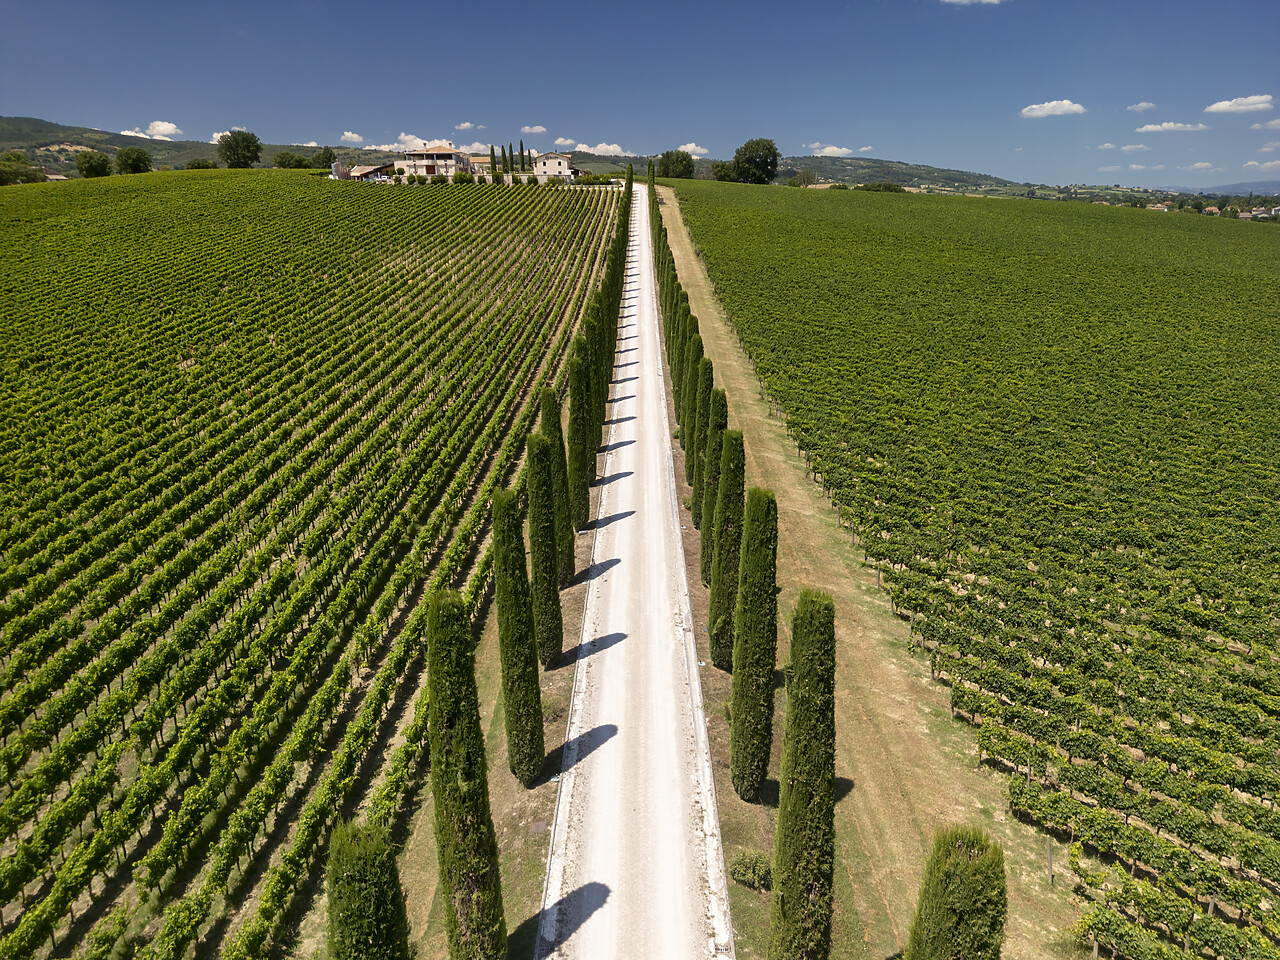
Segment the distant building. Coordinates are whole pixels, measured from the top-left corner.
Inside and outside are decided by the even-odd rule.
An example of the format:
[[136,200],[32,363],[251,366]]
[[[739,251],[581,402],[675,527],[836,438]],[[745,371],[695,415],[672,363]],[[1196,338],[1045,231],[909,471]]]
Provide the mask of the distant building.
[[356,180],[369,181],[385,180],[390,178],[394,172],[395,164],[389,162],[381,165],[365,165],[355,166],[350,169],[350,179]]
[[473,154],[469,159],[471,171],[475,174],[488,176],[490,173],[490,158],[486,155],[478,156]]
[[47,168],[42,168],[47,181],[66,181],[70,178],[66,176],[50,170]]
[[457,172],[473,172],[472,159],[469,155],[457,149],[451,143],[426,149],[407,152],[397,166],[403,168],[407,175],[433,176],[440,175],[450,177]]
[[573,169],[570,155],[557,152],[552,152],[538,155],[533,162],[533,171],[541,183],[556,176],[570,183],[580,171]]
[[1202,211],[1204,215],[1216,216],[1220,214],[1219,208],[1215,206],[1208,206]]

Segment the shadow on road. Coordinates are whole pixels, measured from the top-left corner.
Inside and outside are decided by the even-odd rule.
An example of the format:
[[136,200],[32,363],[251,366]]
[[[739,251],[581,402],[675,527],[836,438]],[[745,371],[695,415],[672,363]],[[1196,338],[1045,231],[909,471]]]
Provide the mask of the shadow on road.
[[615,369],[620,369],[620,368],[638,365],[638,361],[630,361],[626,363],[615,364]]
[[595,637],[590,640],[562,653],[558,666],[566,666],[616,645],[628,637],[626,633],[614,632],[603,636]]
[[614,425],[635,420],[636,416],[626,416],[624,417],[615,418],[603,421],[605,425]]
[[604,905],[610,894],[610,888],[603,883],[591,881],[568,893],[545,911],[550,919],[558,917],[557,929],[546,931],[551,939],[536,944],[541,913],[535,914],[517,927],[508,938],[508,960],[529,960],[533,957],[545,957],[564,945],[572,935],[593,913]]
[[576,574],[570,582],[570,586],[578,585],[595,579],[622,562],[617,558],[611,558],[594,563]]
[[633,475],[633,471],[619,471],[621,472],[598,478],[590,484],[594,487],[602,487],[626,478]]
[[634,382],[640,378],[634,376],[612,380],[610,382],[611,385],[618,385],[629,382]]
[[[546,755],[543,766],[537,779],[531,786],[535,786],[546,783],[552,777],[568,771],[617,734],[618,728],[613,724],[602,724],[562,744]],[[572,756],[572,762],[566,764],[565,755]]]
[[[627,518],[635,514],[635,510],[629,510],[620,513],[612,514],[606,517],[598,517],[584,526],[583,530],[597,530],[616,522]],[[626,441],[629,443],[634,441]]]
[[606,403],[617,403],[636,398],[636,394],[627,395],[610,398]]

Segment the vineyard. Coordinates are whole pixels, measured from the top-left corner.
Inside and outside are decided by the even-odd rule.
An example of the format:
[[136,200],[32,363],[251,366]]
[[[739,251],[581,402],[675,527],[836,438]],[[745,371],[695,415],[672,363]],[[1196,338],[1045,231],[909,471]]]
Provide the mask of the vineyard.
[[793,440],[883,583],[937,681],[949,687],[953,713],[975,727],[979,760],[1005,772],[1012,811],[1071,844],[1070,873],[1080,903],[1079,938],[1103,954],[1131,958],[1280,957],[1280,607],[1280,316],[1280,236],[1242,224],[1064,204],[772,189],[679,181],[679,201],[724,307]]
[[492,567],[487,506],[495,487],[514,484],[543,385],[567,393],[567,348],[601,275],[620,206],[618,190],[515,187],[375,188],[289,173],[218,171],[87,181],[5,192],[0,219],[12,251],[3,266],[0,462],[0,957],[111,955],[124,945],[147,957],[213,956],[263,956],[318,876],[318,854],[338,816],[400,817],[425,777],[424,597],[436,587],[460,587],[475,616],[485,606]]

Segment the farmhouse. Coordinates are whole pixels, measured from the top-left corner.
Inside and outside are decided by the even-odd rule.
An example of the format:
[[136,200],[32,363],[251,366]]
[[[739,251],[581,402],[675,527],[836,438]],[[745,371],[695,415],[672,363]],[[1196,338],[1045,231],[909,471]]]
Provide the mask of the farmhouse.
[[472,157],[449,144],[445,144],[421,150],[409,151],[397,165],[403,169],[407,175],[422,175],[429,176],[442,175],[450,177],[457,172],[473,172]]
[[557,152],[552,152],[538,155],[533,162],[533,171],[541,183],[553,177],[558,177],[571,182],[580,171],[573,169],[570,155]]

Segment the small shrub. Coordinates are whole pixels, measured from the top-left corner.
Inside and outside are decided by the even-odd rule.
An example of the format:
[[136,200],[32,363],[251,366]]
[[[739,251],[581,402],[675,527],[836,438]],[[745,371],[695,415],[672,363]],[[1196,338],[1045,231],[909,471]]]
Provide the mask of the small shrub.
[[525,181],[527,185],[537,185],[538,181],[536,175],[530,174]]
[[443,174],[436,174],[431,177],[431,184],[436,185],[448,184],[449,180],[447,176]]
[[772,871],[770,859],[763,854],[755,851],[739,851],[730,860],[727,868],[730,876],[735,882],[757,890],[772,890]]
[[468,184],[474,182],[474,176],[470,172],[459,170],[453,174],[452,179],[455,184]]

